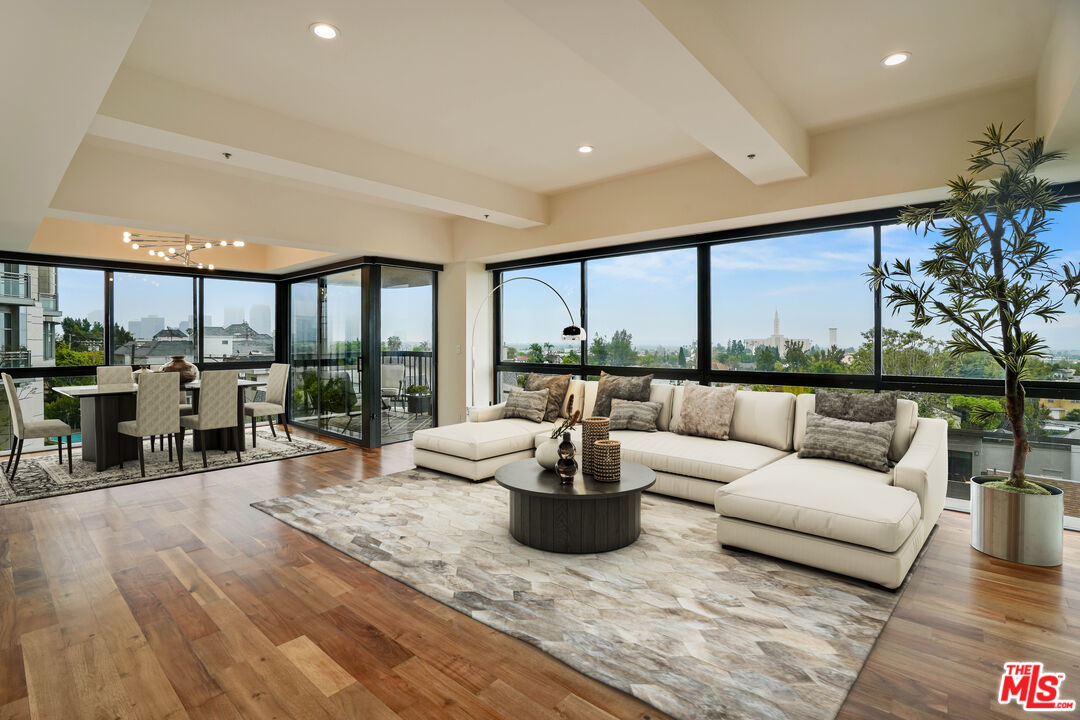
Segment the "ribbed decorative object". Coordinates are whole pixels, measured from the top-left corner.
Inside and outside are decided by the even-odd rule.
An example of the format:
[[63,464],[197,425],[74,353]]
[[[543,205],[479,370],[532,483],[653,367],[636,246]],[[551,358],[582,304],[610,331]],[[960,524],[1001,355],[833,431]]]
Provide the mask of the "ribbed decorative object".
[[594,442],[592,459],[593,471],[593,479],[598,482],[619,482],[621,478],[621,444],[618,440],[602,439]]
[[593,472],[592,464],[593,456],[593,444],[598,440],[606,440],[609,436],[610,421],[608,417],[598,416],[585,418],[582,422],[582,472],[588,474]]

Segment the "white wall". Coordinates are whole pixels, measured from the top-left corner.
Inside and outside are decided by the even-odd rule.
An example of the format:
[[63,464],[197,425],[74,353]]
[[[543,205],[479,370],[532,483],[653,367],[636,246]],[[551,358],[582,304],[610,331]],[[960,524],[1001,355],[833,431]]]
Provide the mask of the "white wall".
[[438,305],[438,401],[440,426],[465,421],[465,408],[469,404],[473,381],[476,377],[476,405],[488,405],[491,399],[492,348],[491,307],[490,301],[485,304],[477,325],[475,373],[470,372],[470,338],[473,328],[473,320],[491,288],[491,276],[481,263],[450,263],[439,276]]

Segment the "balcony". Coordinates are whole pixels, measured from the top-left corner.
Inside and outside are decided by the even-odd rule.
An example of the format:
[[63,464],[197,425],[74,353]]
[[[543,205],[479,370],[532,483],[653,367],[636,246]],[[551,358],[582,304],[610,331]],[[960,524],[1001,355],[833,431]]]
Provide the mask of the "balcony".
[[29,273],[6,272],[0,272],[0,298],[9,299],[28,300],[30,297],[31,282]]
[[18,350],[8,350],[0,351],[0,367],[9,368],[23,368],[31,366],[31,355],[30,350],[20,349]]
[[45,313],[52,315],[59,315],[60,313],[58,306],[58,297],[56,293],[49,293],[39,292],[38,298]]

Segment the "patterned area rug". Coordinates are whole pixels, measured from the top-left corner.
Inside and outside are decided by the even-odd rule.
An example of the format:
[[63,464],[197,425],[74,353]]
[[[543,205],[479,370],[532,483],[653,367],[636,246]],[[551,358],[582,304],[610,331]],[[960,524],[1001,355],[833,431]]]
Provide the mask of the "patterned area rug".
[[[149,440],[144,441],[145,478],[141,477],[138,460],[125,461],[123,468],[115,466],[98,473],[93,462],[83,462],[80,448],[73,448],[73,473],[68,475],[67,452],[65,447],[63,466],[59,465],[55,449],[51,453],[30,457],[23,455],[13,482],[5,473],[0,473],[0,505],[158,479],[327,452],[344,449],[318,440],[299,438],[294,433],[292,442],[287,442],[282,432],[277,439],[267,431],[259,431],[257,447],[251,448],[249,434],[247,438],[247,449],[241,452],[242,462],[237,462],[235,452],[207,451],[208,468],[203,470],[200,452],[194,450],[192,435],[188,434],[185,442],[184,459],[185,469],[181,473],[175,460],[169,462],[167,450],[150,451]],[[6,467],[8,457],[4,456],[2,467]]]
[[561,555],[528,548],[511,539],[507,529],[508,492],[492,482],[476,484],[420,469],[256,503],[252,506],[314,536],[378,570],[494,628],[529,642],[583,673],[633,695],[677,718],[834,718],[899,597],[899,593],[759,555],[719,548],[715,536],[715,513],[710,507],[645,493],[642,508],[642,536],[630,547],[603,554]]

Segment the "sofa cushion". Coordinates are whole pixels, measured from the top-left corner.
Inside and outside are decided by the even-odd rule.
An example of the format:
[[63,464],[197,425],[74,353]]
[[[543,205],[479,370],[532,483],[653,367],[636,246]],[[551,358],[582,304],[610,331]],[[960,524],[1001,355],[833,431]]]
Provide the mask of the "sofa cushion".
[[802,458],[824,458],[852,463],[883,472],[890,470],[888,454],[895,427],[895,419],[879,422],[861,422],[844,420],[815,413],[808,413],[806,434],[798,456]]
[[488,422],[461,423],[416,431],[413,436],[414,447],[475,461],[519,451],[534,449],[537,436],[551,433],[555,423],[537,423],[526,420],[505,418]]
[[780,450],[791,451],[795,408],[795,395],[785,392],[741,391],[736,394],[734,412],[729,433],[731,439],[763,445]]
[[723,516],[872,548],[885,552],[893,552],[901,546],[919,523],[921,514],[919,498],[914,492],[890,485],[891,474],[832,460],[799,458],[790,456],[718,489],[715,500],[715,508]]
[[694,383],[689,383],[683,386],[682,401],[679,414],[672,421],[671,430],[679,434],[706,437],[727,441],[734,408],[737,386],[731,385],[716,387]]
[[584,411],[586,395],[586,382],[579,380],[571,380],[569,385],[560,410],[559,416],[563,418],[569,418],[576,409],[581,412],[581,417],[585,417]]
[[650,388],[649,402],[659,402],[663,406],[657,418],[657,430],[666,431],[670,429],[672,402],[673,392],[676,386],[664,383],[653,383]]
[[657,422],[659,414],[663,408],[663,404],[649,401],[636,402],[614,398],[611,401],[611,408],[609,428],[641,431],[646,432],[654,432],[658,431]]
[[608,416],[610,409],[610,401],[614,398],[637,401],[647,401],[650,395],[650,389],[653,374],[629,376],[615,375],[602,371],[600,378],[594,406],[592,411],[595,416]]
[[543,420],[549,422],[553,422],[558,418],[565,403],[566,394],[571,380],[571,375],[542,375],[530,372],[526,380],[524,389],[528,391],[547,389],[549,392]]
[[[889,459],[894,462],[898,462],[907,452],[918,424],[918,404],[913,401],[903,398],[898,398],[896,408],[896,425],[889,452]],[[806,416],[808,412],[814,412],[816,408],[816,394],[803,394],[798,396],[796,400],[795,419],[793,437],[793,446],[796,451],[802,448],[806,427]]]
[[550,391],[546,388],[540,390],[528,391],[513,387],[508,394],[504,406],[503,414],[504,418],[519,418],[537,422],[544,421]]
[[771,463],[785,456],[786,452],[761,445],[730,440],[722,441],[702,437],[680,435],[670,432],[645,433],[626,430],[616,430],[609,433],[610,438],[622,442],[622,457],[627,460],[640,463],[654,470],[720,482],[729,482]]

